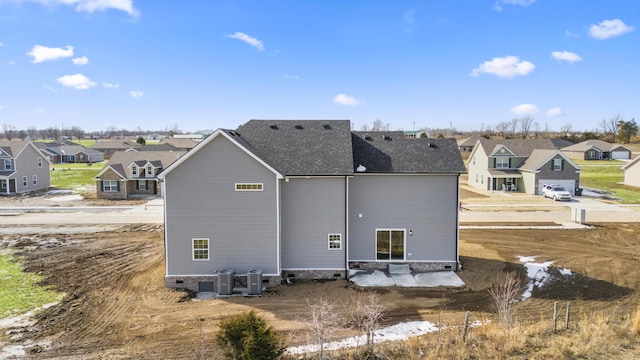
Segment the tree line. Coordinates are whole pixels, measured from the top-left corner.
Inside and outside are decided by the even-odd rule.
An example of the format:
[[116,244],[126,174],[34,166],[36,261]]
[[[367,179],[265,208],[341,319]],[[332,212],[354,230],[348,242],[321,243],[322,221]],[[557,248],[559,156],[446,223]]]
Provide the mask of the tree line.
[[100,131],[86,131],[78,126],[71,126],[64,128],[60,128],[56,126],[38,129],[34,125],[24,129],[19,129],[10,124],[4,123],[1,127],[2,133],[0,133],[0,138],[4,138],[8,140],[20,139],[21,140],[36,140],[40,139],[45,140],[75,139],[92,138],[132,137],[153,134],[161,134],[167,136],[183,133],[176,125],[169,129],[155,131],[149,130],[144,130],[139,127],[134,130],[120,129],[113,126],[108,127],[104,130]]

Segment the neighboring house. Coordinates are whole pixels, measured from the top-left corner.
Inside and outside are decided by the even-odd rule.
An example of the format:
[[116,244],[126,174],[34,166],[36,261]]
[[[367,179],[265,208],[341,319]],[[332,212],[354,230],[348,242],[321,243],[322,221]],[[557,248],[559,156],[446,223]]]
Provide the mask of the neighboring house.
[[109,159],[115,152],[120,151],[125,151],[129,149],[133,149],[143,146],[135,141],[129,140],[101,140],[88,147],[99,151],[104,154],[104,159]]
[[20,194],[50,188],[51,188],[49,166],[50,163],[45,155],[30,141],[0,141],[0,195]]
[[159,141],[163,139],[164,137],[163,135],[159,134],[150,134],[146,136],[146,140],[157,141]]
[[188,134],[175,134],[171,137],[174,139],[189,139],[198,142],[202,141],[206,136],[205,134],[199,133],[192,133]]
[[283,278],[346,278],[350,269],[386,269],[389,264],[408,264],[415,270],[458,270],[458,222],[459,176],[466,171],[454,139],[405,139],[403,132],[352,132],[348,120],[283,120],[252,120],[235,130],[217,130],[161,174],[165,204],[166,287],[197,290],[214,288],[220,270],[230,270],[242,275],[254,269],[262,270],[266,287],[279,284]]
[[142,146],[137,148],[132,148],[125,151],[185,151],[187,150],[182,150],[177,148],[172,145],[168,144],[146,144]]
[[569,146],[574,145],[574,143],[568,140],[561,138],[552,138],[551,140],[554,145],[557,149],[561,149]]
[[468,158],[468,157],[473,150],[480,136],[472,136],[462,139],[458,140],[457,143],[458,148],[464,159]]
[[182,151],[120,151],[113,154],[106,165],[96,176],[96,192],[98,198],[109,199],[128,199],[138,197],[157,196],[161,196],[161,188],[157,182],[157,176],[171,164],[185,153]]
[[581,169],[559,150],[554,145],[549,139],[517,139],[491,140],[480,138],[468,160],[468,184],[474,187],[491,191],[496,190],[517,191],[535,195],[541,194],[543,184],[556,184],[564,186],[572,195],[580,185],[579,176]]
[[640,159],[640,155],[634,159],[623,166],[622,169],[624,172],[624,184],[633,186],[640,187],[640,164],[639,166]]
[[623,145],[619,144],[614,144],[599,140],[594,139],[581,142],[561,149],[563,153],[572,159],[587,160],[618,159],[631,159],[631,150]]
[[188,151],[192,149],[197,145],[198,145],[200,141],[196,141],[188,138],[169,138],[165,137],[165,138],[161,140],[160,145],[166,144],[170,145],[179,150]]
[[97,150],[85,147],[81,145],[63,145],[61,146],[48,146],[41,150],[48,158],[52,164],[77,163],[92,163],[104,161],[104,154]]

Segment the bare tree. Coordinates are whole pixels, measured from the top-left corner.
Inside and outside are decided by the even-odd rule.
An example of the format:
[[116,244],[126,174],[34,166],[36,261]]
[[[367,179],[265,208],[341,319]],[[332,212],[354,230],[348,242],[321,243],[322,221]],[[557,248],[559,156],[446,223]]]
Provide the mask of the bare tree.
[[518,119],[514,119],[517,123],[519,130],[520,134],[524,140],[525,139],[528,138],[531,131],[535,123],[533,118],[529,116],[525,116],[523,117]]
[[498,135],[499,133],[501,137],[506,138],[508,137],[508,133],[510,124],[509,122],[500,122],[500,123],[496,125],[495,130]]
[[514,310],[513,306],[521,290],[521,278],[514,272],[508,272],[502,279],[498,279],[498,282],[494,283],[488,291],[490,295],[493,299],[497,309],[498,315],[503,326],[509,326],[513,316]]
[[27,132],[25,130],[21,129],[20,131],[19,129],[17,136],[18,134],[18,136],[21,140],[25,140],[27,137]]
[[6,139],[8,140],[12,140],[16,135],[16,129],[13,125],[7,124],[6,123],[2,125],[3,132]]
[[345,306],[349,314],[350,323],[356,328],[365,332],[367,340],[367,347],[371,350],[373,349],[374,339],[374,333],[378,326],[379,322],[383,319],[384,313],[384,306],[380,304],[380,299],[377,293],[362,290],[351,295],[349,302],[345,304]]
[[337,306],[335,302],[329,302],[325,297],[321,297],[315,301],[311,301],[306,299],[309,311],[308,315],[303,320],[308,323],[309,329],[314,336],[320,348],[320,359],[324,359],[324,346],[334,332],[343,325],[343,317],[337,311]]
[[572,124],[570,123],[566,123],[566,124],[560,127],[560,133],[562,133],[562,136],[570,136],[570,135],[572,131]]
[[612,116],[608,119],[601,119],[600,126],[602,130],[604,135],[603,140],[611,142],[614,142],[618,127],[619,122],[625,120],[621,114],[617,114]]
[[37,139],[38,137],[38,130],[35,126],[31,126],[27,128],[27,133],[30,139],[33,140]]
[[508,125],[507,129],[508,133],[508,137],[513,138],[515,137],[519,126],[519,119],[515,118],[513,118],[507,123]]
[[84,135],[84,131],[81,127],[77,126],[72,126],[69,131],[72,137],[74,137],[79,140],[82,139],[83,135]]
[[374,121],[372,127],[372,131],[380,131],[384,130],[384,123],[379,119],[378,119]]

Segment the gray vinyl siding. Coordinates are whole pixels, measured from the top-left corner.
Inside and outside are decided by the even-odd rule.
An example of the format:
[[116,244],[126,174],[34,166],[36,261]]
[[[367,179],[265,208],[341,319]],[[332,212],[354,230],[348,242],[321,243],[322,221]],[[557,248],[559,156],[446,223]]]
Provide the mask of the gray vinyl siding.
[[[357,175],[350,179],[349,194],[349,261],[375,261],[376,229],[406,229],[406,245],[405,250],[407,262],[432,261],[457,261],[458,193],[458,175]],[[413,230],[413,235],[409,236],[409,230]]]
[[[166,176],[165,187],[167,275],[199,275],[212,274],[221,269],[231,269],[238,273],[245,273],[252,269],[261,269],[264,274],[278,274],[278,249],[277,184],[276,175],[223,136],[218,136]],[[210,257],[209,261],[192,261],[192,238],[209,238]],[[235,191],[235,183],[263,183],[263,191]]]
[[[45,156],[28,144],[15,160],[14,164],[16,173],[10,177],[16,180],[16,193],[21,193],[50,188],[50,175],[49,164]],[[33,175],[37,175],[37,185],[32,184]],[[23,176],[27,176],[27,187],[23,186]],[[42,166],[38,168],[38,157],[42,157]]]
[[[576,168],[571,165],[568,161],[564,159],[560,155],[556,155],[554,158],[545,163],[539,167],[539,171],[536,172],[536,178],[534,186],[534,190],[533,194],[538,195],[539,182],[540,179],[548,179],[571,180],[575,180],[575,186],[576,188],[580,187],[579,178],[579,174]],[[554,171],[552,168],[553,159],[562,159],[563,161],[563,170],[559,171]]]
[[[325,178],[292,178],[287,182],[281,182],[282,216],[281,237],[282,269],[345,269],[345,243],[346,239],[345,228],[345,177]],[[342,248],[338,250],[328,248],[328,234],[342,234]]]

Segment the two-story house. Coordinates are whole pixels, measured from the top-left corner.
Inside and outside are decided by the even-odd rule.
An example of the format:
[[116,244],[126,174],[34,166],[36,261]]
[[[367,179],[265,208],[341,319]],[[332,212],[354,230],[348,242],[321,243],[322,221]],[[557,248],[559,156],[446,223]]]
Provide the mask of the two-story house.
[[512,139],[492,140],[480,138],[468,159],[468,185],[485,190],[516,191],[532,194],[541,194],[541,189],[544,184],[556,184],[564,186],[572,195],[579,186],[579,176],[581,169],[565,155],[548,139]]
[[107,164],[96,176],[96,192],[98,198],[109,199],[128,199],[138,197],[157,196],[161,196],[161,188],[158,184],[157,179],[158,175],[181,156],[186,152],[183,151],[121,151],[113,153]]
[[385,269],[391,264],[405,264],[416,270],[456,270],[458,266],[458,220],[459,176],[466,171],[454,139],[405,139],[403,132],[352,132],[349,120],[252,120],[234,130],[218,129],[161,174],[165,204],[166,287],[197,290],[214,288],[221,270],[247,273],[253,269],[262,270],[266,287],[278,284],[284,278],[346,278],[350,269]]
[[50,163],[45,155],[30,141],[0,141],[0,195],[8,195],[25,193],[50,188],[51,188],[49,167]]

